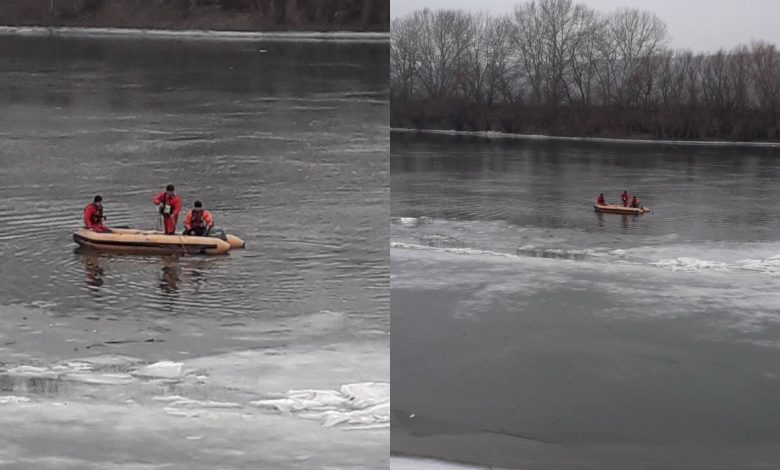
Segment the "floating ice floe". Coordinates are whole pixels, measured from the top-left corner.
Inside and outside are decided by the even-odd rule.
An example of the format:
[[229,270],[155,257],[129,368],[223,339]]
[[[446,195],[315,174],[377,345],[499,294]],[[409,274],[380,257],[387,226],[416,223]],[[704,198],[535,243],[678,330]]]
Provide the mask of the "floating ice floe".
[[6,395],[8,396],[0,396],[0,405],[10,404],[25,403],[30,401],[30,399],[26,397],[22,396]]
[[479,467],[428,459],[403,457],[392,456],[390,460],[390,465],[393,470],[475,470],[486,469],[486,467]]
[[683,257],[672,259],[664,259],[649,264],[677,271],[695,272],[700,271],[750,271],[773,276],[780,275],[780,256],[774,256],[766,259],[748,259],[738,260],[732,263],[705,260],[687,257]]
[[736,261],[741,269],[750,271],[754,271],[765,274],[774,275],[780,275],[780,255],[764,259],[748,259]]
[[152,378],[159,378],[172,379],[181,378],[189,372],[185,371],[183,363],[170,361],[160,361],[137,369],[131,372],[131,375],[139,377]]
[[63,374],[62,379],[81,383],[99,385],[122,385],[130,383],[134,380],[131,375],[124,373],[108,373],[86,372],[76,372],[72,373]]
[[44,379],[54,379],[58,378],[59,374],[58,372],[49,368],[23,365],[21,366],[14,367],[5,371],[5,375],[17,377],[41,378]]
[[405,457],[394,457],[390,457],[390,467],[394,470],[483,470],[481,469],[487,470],[487,467],[477,467],[455,463],[429,459]]
[[232,402],[221,402],[209,400],[197,400],[184,397],[177,395],[173,395],[171,396],[163,396],[153,397],[153,400],[158,401],[169,402],[169,407],[201,408],[220,408],[224,409],[229,408],[242,408],[241,404]]
[[673,259],[664,259],[649,264],[656,266],[670,269],[673,271],[688,271],[692,272],[709,270],[716,271],[724,271],[728,270],[728,264],[721,262],[711,261],[688,257],[681,257]]
[[389,426],[390,396],[389,383],[364,382],[344,385],[338,390],[290,390],[284,398],[259,400],[250,403],[255,406],[267,409],[273,409],[287,413],[294,413],[303,418],[321,421],[324,426],[328,427],[338,425],[350,425],[350,429],[361,429],[383,427]]

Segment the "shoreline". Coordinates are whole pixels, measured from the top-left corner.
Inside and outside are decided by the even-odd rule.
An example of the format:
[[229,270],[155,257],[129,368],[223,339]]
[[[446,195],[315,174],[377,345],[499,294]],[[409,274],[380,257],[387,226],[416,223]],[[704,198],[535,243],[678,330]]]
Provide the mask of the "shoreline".
[[437,129],[423,129],[391,127],[389,132],[415,134],[413,133],[442,135],[479,137],[489,139],[505,139],[551,141],[562,141],[619,144],[644,145],[650,144],[680,146],[745,147],[768,148],[780,148],[780,142],[757,142],[735,141],[715,141],[665,140],[618,138],[583,137],[569,136],[555,136],[539,134],[518,134],[493,131],[461,131]]
[[76,37],[107,37],[163,39],[212,40],[237,41],[257,41],[322,42],[330,41],[347,42],[389,42],[389,33],[385,32],[325,31],[252,31],[204,30],[141,29],[137,28],[89,27],[4,26],[0,26],[0,36],[32,36],[36,37],[47,36]]

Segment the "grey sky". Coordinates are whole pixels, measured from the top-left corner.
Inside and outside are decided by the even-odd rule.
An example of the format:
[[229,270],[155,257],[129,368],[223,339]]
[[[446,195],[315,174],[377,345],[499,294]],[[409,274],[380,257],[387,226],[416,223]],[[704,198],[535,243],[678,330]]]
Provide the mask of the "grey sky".
[[[748,43],[753,39],[759,39],[771,42],[780,47],[780,0],[582,0],[573,1],[584,3],[600,12],[607,12],[617,7],[625,6],[634,7],[654,12],[667,23],[671,39],[670,45],[675,48],[687,48],[697,51],[712,51],[722,47],[728,49],[740,43]],[[520,0],[391,0],[391,17],[395,18],[425,7],[436,9],[446,8],[472,10],[484,10],[494,13],[509,13]]]

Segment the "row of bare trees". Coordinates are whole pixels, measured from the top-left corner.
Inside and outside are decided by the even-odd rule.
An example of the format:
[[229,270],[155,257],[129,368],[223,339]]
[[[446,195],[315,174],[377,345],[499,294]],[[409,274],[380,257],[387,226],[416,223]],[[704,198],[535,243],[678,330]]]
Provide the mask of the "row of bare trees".
[[668,49],[668,32],[665,23],[653,13],[632,8],[620,8],[605,15],[573,0],[541,0],[519,4],[511,15],[500,16],[449,10],[420,10],[391,22],[391,79],[394,125],[453,127],[477,130],[533,131],[691,138],[724,137],[746,139],[780,139],[777,116],[780,93],[780,55],[774,45],[762,42],[708,54]]

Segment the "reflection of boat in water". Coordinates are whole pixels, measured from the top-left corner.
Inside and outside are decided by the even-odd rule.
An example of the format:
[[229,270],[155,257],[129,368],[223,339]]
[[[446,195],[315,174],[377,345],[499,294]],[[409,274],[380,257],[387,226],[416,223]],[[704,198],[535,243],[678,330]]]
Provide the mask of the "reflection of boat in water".
[[173,294],[177,292],[179,287],[179,283],[181,280],[181,266],[174,260],[164,258],[164,264],[161,269],[160,286],[161,291],[167,294]]
[[128,253],[161,254],[198,254],[213,255],[224,254],[233,249],[243,248],[245,245],[244,241],[234,235],[224,235],[224,238],[212,236],[167,235],[161,232],[122,228],[112,229],[111,233],[101,233],[83,228],[73,233],[73,239],[81,247],[90,248],[95,250]]
[[635,208],[631,207],[626,207],[617,205],[609,204],[600,205],[595,203],[594,208],[595,212],[611,213],[632,215],[636,215],[645,213],[650,212],[650,209],[646,207]]
[[95,287],[101,287],[104,282],[103,278],[104,274],[104,270],[100,263],[99,258],[93,255],[94,256],[86,256],[82,257],[82,261],[85,271],[85,282],[89,285]]

